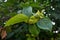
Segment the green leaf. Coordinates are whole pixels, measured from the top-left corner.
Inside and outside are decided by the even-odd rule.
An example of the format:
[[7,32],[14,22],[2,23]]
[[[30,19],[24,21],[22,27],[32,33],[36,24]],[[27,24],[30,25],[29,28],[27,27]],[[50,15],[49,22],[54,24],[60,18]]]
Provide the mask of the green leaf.
[[39,16],[40,18],[44,18],[44,14],[38,10],[36,14],[36,16]]
[[35,24],[38,20],[40,18],[36,18],[33,14],[33,16],[31,16],[29,20],[29,24]]
[[28,16],[31,16],[32,14],[32,7],[30,6],[28,7],[24,7],[22,11],[22,13],[23,13]]
[[27,40],[35,40],[35,38],[28,37]]
[[52,29],[52,24],[50,19],[48,18],[42,18],[44,19],[39,19],[41,20],[37,22],[37,25],[40,29],[47,30],[51,31]]
[[44,18],[44,17],[43,13],[38,10],[36,13],[31,16],[29,20],[29,24],[33,24],[37,22],[40,18]]
[[17,14],[17,15],[11,18],[7,21],[6,22],[5,27],[8,26],[13,25],[20,22],[27,22],[28,18],[26,15],[22,14]]
[[30,25],[29,27],[29,31],[31,34],[31,35],[35,37],[36,35],[37,37],[40,31],[40,29],[35,25]]

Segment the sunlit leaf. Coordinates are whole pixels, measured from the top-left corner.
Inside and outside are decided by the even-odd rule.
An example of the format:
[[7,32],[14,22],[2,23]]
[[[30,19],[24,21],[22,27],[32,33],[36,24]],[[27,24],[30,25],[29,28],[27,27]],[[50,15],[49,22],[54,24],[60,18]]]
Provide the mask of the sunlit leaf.
[[31,16],[29,20],[29,24],[33,24],[37,22],[38,21],[38,17],[37,19],[34,15],[32,16]]
[[28,18],[26,15],[22,14],[17,14],[17,15],[11,18],[7,21],[6,22],[5,27],[8,26],[21,22],[27,22]]
[[40,11],[38,9],[37,13],[33,14],[33,16],[31,16],[29,20],[29,24],[33,24],[37,22],[40,18],[44,18],[44,16],[42,12],[38,12]]
[[44,14],[38,10],[36,14],[38,16],[41,18],[44,18]]

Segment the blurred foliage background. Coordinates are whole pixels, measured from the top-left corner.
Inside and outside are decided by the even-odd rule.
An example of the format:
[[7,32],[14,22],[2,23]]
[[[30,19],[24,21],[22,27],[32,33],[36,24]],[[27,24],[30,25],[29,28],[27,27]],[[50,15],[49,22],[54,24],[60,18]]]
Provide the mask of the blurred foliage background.
[[[47,31],[41,30],[40,34],[39,34],[39,36],[36,38],[36,40],[60,40],[60,0],[0,0],[0,27],[4,27],[5,24],[5,21],[7,21],[10,18],[14,16],[17,14],[21,13],[23,9],[24,10],[25,7],[31,6],[33,10],[32,10],[34,13],[37,12],[37,10],[40,10],[40,11],[43,10],[44,11],[44,15],[48,17],[52,20],[53,23],[53,29],[52,32],[46,32]],[[27,33],[28,29],[27,25],[23,23],[18,23],[11,26],[11,30],[10,27],[6,29],[8,34],[7,37],[4,39],[3,40],[26,40],[26,37],[25,34]],[[29,12],[31,9],[27,9]],[[1,38],[0,40],[2,40]],[[20,27],[20,26],[22,26]],[[24,27],[24,26],[26,26]],[[9,29],[10,29],[10,30]],[[33,39],[32,40],[33,40]]]

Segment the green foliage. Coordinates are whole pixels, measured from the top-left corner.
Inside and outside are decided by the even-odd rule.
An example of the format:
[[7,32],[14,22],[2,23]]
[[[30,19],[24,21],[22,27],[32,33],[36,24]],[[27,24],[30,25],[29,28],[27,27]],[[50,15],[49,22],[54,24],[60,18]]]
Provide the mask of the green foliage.
[[[60,34],[59,36],[60,33],[58,33],[60,30],[60,0],[0,0],[0,26],[2,26],[2,28],[6,29],[7,35],[7,37],[3,37],[6,39],[0,39],[1,40],[60,40],[59,37],[60,39]],[[1,36],[1,32],[3,30],[0,30],[0,34]],[[55,25],[52,25],[52,21],[54,24]],[[4,35],[2,35],[2,36],[6,36]],[[57,30],[57,34],[56,32]]]
[[44,14],[41,12],[39,12],[39,9],[36,14],[36,16],[39,16],[40,18],[44,18]]
[[31,16],[32,14],[32,7],[30,6],[28,7],[23,8],[22,13],[28,16]]
[[27,40],[35,40],[35,38],[28,37]]
[[[39,34],[40,33],[40,29],[43,29],[43,30],[48,30],[48,31],[51,31],[52,30],[52,23],[51,23],[51,20],[49,18],[46,18],[46,17],[45,18],[42,12],[41,13],[39,11],[31,16],[29,17],[30,14],[32,13],[32,9],[29,7],[27,9],[25,8],[25,9],[23,9],[24,11],[22,11],[23,13],[18,14],[7,21],[5,25],[5,28],[7,26],[13,25],[17,23],[22,23],[25,22],[25,25],[27,23],[28,25],[27,26],[28,26],[28,31],[29,31],[29,33],[32,33],[28,36],[27,40],[35,40],[35,37],[37,37]],[[12,32],[12,35],[10,35],[8,38],[14,35],[15,32],[17,32],[16,30],[15,32]],[[29,37],[32,36],[33,38]],[[28,10],[28,9],[31,9],[31,10]],[[26,13],[28,13],[26,14]],[[27,15],[27,14],[29,14]],[[39,20],[41,20],[39,21]],[[24,26],[22,25],[22,26]],[[36,26],[36,25],[38,25]],[[26,10],[25,9],[26,9]],[[26,26],[25,26],[26,27]]]
[[32,24],[36,23],[39,19],[44,18],[44,14],[41,12],[39,12],[39,9],[35,14],[33,13],[34,14],[30,17],[29,22],[31,24]]
[[17,14],[17,15],[13,17],[9,20],[6,22],[5,27],[8,26],[21,22],[27,22],[28,21],[28,17],[26,15],[22,14]]
[[52,24],[50,19],[48,18],[42,18],[44,19],[39,19],[41,20],[37,22],[37,25],[40,29],[47,30],[51,31],[52,27]]
[[29,27],[29,31],[33,37],[39,36],[38,35],[40,31],[40,29],[35,25],[30,25]]

